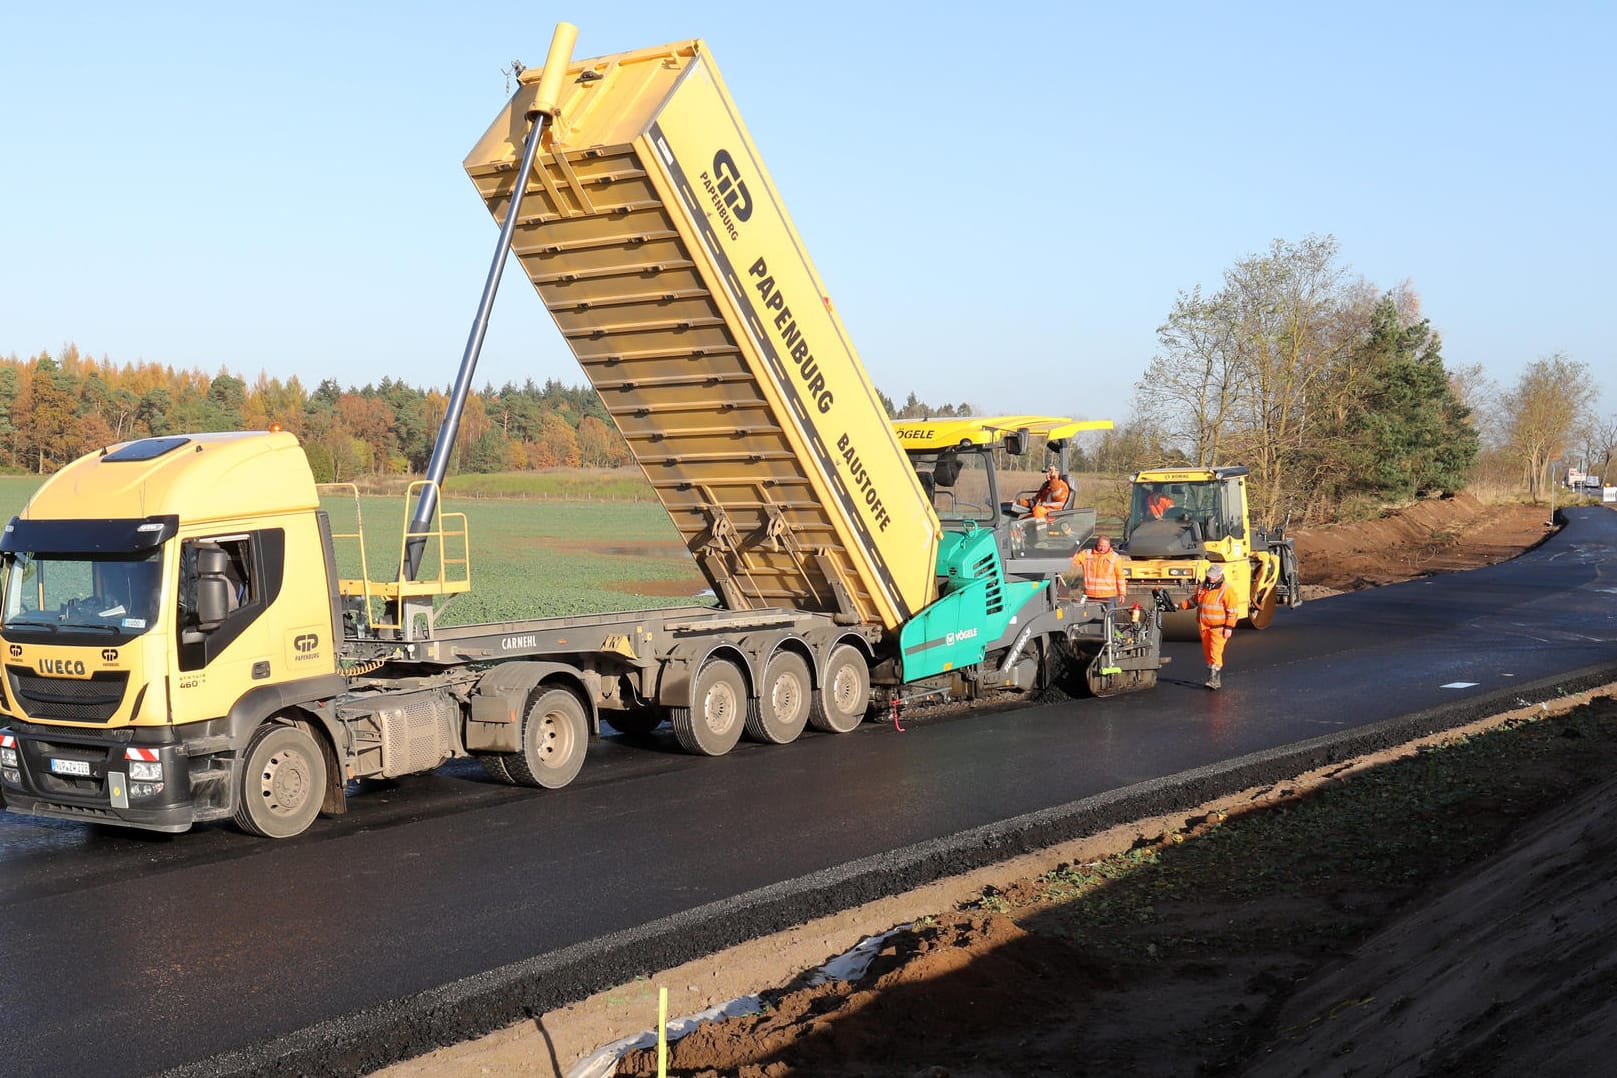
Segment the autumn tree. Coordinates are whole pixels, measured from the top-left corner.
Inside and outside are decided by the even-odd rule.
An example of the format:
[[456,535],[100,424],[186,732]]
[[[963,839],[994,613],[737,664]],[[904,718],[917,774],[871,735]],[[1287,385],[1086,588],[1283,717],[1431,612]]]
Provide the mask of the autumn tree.
[[534,443],[530,464],[535,467],[577,467],[581,459],[579,442],[574,430],[559,413],[553,412],[546,415],[542,421],[538,439]]
[[1509,449],[1520,465],[1531,496],[1535,501],[1542,495],[1550,461],[1563,458],[1573,447],[1573,440],[1580,429],[1587,426],[1597,393],[1586,365],[1558,352],[1530,363],[1501,404]]
[[373,463],[373,470],[385,470],[386,461],[398,455],[396,440],[393,431],[395,416],[386,401],[375,395],[366,396],[352,392],[345,392],[337,399],[336,408],[342,419],[342,424],[350,435],[363,441],[368,447],[368,457]]
[[274,425],[296,434],[302,434],[308,395],[295,375],[284,382],[261,371],[257,379],[247,391],[243,407],[243,429],[268,429]]
[[587,467],[609,467],[615,463],[616,435],[603,421],[593,416],[586,416],[580,421],[576,434],[581,464]]
[[45,474],[75,457],[78,446],[76,400],[71,390],[72,380],[47,354],[36,367],[32,381],[31,402],[24,430],[33,448],[39,474]]
[[[28,360],[0,356],[0,461],[48,471],[78,454],[129,438],[187,432],[269,429],[273,424],[298,436],[319,481],[426,469],[447,404],[446,394],[384,378],[379,385],[345,389],[335,378],[323,379],[311,394],[295,377],[283,382],[262,372],[251,385],[224,368],[211,377],[200,369],[180,370],[147,361],[123,365],[85,355],[69,344],[57,358],[45,352]],[[456,465],[477,470],[578,464],[585,450],[578,437],[582,430],[595,466],[612,466],[630,461],[626,444],[614,430],[602,399],[590,386],[567,386],[552,378],[541,386],[531,381],[468,395],[457,441]]]

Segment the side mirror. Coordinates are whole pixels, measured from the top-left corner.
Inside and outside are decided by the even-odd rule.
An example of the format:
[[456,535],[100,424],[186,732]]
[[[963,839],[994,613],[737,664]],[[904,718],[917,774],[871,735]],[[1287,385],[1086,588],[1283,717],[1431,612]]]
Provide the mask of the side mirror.
[[1026,453],[1030,439],[1030,431],[1026,428],[1021,428],[1015,431],[1009,432],[1005,435],[1004,448],[1009,455],[1016,456],[1021,456]]
[[228,612],[230,585],[227,574],[228,556],[223,550],[216,547],[199,547],[196,555],[197,577],[197,629],[204,633],[215,631],[225,620]]

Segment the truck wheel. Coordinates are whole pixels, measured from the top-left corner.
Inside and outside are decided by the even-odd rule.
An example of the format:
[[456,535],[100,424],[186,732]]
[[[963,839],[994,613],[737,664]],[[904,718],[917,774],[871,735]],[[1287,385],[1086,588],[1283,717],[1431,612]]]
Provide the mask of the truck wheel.
[[509,754],[496,753],[475,754],[476,758],[490,778],[497,782],[507,785],[516,785],[506,765]]
[[748,713],[745,724],[747,734],[753,740],[773,744],[787,744],[795,740],[805,729],[812,703],[812,681],[807,664],[798,654],[782,652],[775,655],[767,664],[756,711]]
[[864,719],[870,701],[870,674],[863,655],[853,645],[843,644],[833,649],[825,665],[821,686],[808,722],[816,729],[834,733],[847,733],[856,728]]
[[523,722],[520,752],[506,756],[505,766],[513,783],[524,786],[551,789],[563,788],[578,775],[584,763],[589,735],[588,722],[582,705],[574,694],[564,689],[550,689],[540,693],[529,708]]
[[746,682],[738,667],[730,660],[716,659],[705,664],[699,672],[692,688],[692,707],[671,709],[671,721],[678,742],[687,753],[717,757],[727,754],[738,742],[744,727],[747,708]]
[[320,747],[311,734],[300,726],[273,724],[262,726],[252,740],[241,764],[238,803],[233,818],[237,826],[248,833],[269,838],[289,838],[304,832],[319,814],[327,783],[326,763]]

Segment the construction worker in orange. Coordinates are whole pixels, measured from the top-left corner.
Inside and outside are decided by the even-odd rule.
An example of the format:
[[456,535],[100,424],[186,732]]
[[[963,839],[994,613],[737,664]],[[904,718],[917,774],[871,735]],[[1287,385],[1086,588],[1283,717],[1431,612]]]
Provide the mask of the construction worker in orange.
[[1045,471],[1045,480],[1036,493],[1031,496],[1018,499],[1018,504],[1030,508],[1034,519],[1041,521],[1045,520],[1050,512],[1064,508],[1070,494],[1070,486],[1061,478],[1058,468],[1051,464]]
[[1224,650],[1239,618],[1233,590],[1227,585],[1222,568],[1217,563],[1208,567],[1205,577],[1190,599],[1181,604],[1182,609],[1196,608],[1204,658],[1208,666],[1209,674],[1206,687],[1213,690],[1220,689]]
[[1161,520],[1166,510],[1173,507],[1174,503],[1160,488],[1153,487],[1149,490],[1145,502],[1145,509],[1150,520]]
[[1127,584],[1120,555],[1114,550],[1108,536],[1100,535],[1092,548],[1081,551],[1074,556],[1073,565],[1083,576],[1083,593],[1087,598],[1101,602],[1110,609],[1116,609],[1124,601]]

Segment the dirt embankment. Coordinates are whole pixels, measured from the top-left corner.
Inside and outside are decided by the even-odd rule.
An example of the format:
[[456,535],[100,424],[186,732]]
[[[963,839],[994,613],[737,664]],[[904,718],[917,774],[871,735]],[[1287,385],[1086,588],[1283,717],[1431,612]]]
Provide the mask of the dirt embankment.
[[1548,507],[1517,502],[1486,503],[1465,492],[1450,498],[1424,500],[1376,520],[1294,530],[1306,598],[1406,580],[1423,575],[1474,568],[1506,560],[1540,543],[1551,531]]
[[[671,1015],[686,1014],[750,993],[762,994],[760,1013],[707,1024],[670,1047],[672,1076],[931,1078],[1122,1073],[1142,1075],[1597,1074],[1617,1048],[1617,878],[1609,871],[1617,827],[1617,699],[1610,688],[1484,721],[1475,727],[1222,800],[1188,817],[1152,819],[831,917],[638,981],[485,1038],[386,1069],[389,1078],[491,1074],[563,1075],[591,1049],[654,1024],[657,985],[669,987]],[[1384,520],[1297,532],[1304,579],[1321,594],[1499,562],[1539,543],[1547,532],[1545,507],[1485,504],[1467,496],[1420,504]],[[894,924],[899,926],[860,977],[811,986],[798,973]],[[618,1074],[655,1075],[654,1052],[625,1055]]]

